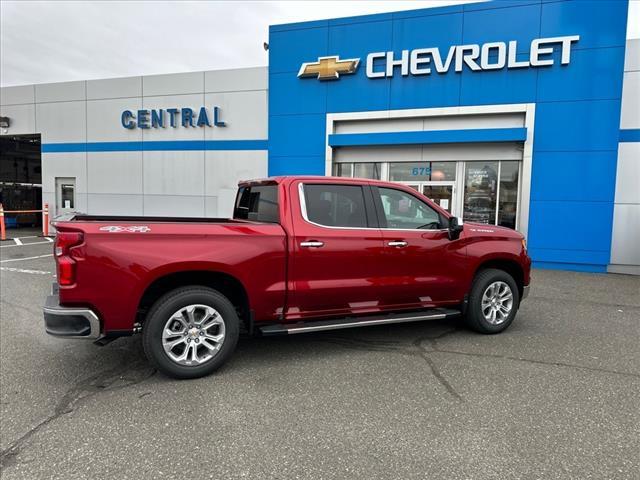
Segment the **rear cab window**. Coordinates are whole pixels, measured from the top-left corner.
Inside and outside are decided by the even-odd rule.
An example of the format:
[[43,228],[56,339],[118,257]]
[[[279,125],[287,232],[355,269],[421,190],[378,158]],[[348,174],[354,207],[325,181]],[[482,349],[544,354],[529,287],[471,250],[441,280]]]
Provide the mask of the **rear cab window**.
[[234,219],[247,220],[269,223],[279,223],[278,185],[275,184],[271,185],[251,185],[240,187],[237,195],[233,217]]

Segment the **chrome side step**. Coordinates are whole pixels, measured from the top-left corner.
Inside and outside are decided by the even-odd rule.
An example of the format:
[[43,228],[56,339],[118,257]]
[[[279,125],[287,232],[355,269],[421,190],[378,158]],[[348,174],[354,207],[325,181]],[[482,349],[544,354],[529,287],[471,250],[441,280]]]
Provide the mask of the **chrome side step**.
[[430,310],[395,314],[344,318],[346,319],[300,322],[289,324],[280,324],[264,326],[259,329],[263,335],[274,335],[306,333],[377,325],[403,323],[451,318],[461,315],[461,311],[450,309],[439,308]]

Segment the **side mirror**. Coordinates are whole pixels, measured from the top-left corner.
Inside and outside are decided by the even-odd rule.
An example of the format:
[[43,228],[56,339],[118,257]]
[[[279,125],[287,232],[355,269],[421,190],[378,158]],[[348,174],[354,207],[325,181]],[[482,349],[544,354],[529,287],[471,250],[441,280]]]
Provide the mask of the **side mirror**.
[[449,221],[448,236],[450,240],[457,240],[460,236],[460,234],[463,230],[463,220],[458,217],[450,217]]

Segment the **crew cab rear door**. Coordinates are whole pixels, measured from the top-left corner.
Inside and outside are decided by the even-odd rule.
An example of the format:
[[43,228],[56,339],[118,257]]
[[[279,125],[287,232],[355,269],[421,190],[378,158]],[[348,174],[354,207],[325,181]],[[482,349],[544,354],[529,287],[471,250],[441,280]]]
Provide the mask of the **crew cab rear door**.
[[302,180],[291,184],[292,213],[294,217],[293,228],[293,247],[290,257],[288,307],[285,316],[289,320],[347,315],[379,311],[383,287],[378,280],[378,261],[384,247],[381,231],[378,227],[371,190],[368,184],[341,182],[320,179],[316,180]]

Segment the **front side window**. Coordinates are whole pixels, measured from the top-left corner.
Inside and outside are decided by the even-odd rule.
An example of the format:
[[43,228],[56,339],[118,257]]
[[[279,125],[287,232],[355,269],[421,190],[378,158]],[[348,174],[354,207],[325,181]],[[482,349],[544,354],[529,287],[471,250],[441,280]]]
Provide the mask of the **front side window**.
[[303,186],[307,218],[311,222],[325,226],[340,227],[362,228],[367,227],[367,221],[363,189],[359,186],[340,185],[307,184]]
[[278,192],[276,185],[253,185],[251,186],[241,187],[237,196],[234,212],[234,218],[248,220],[271,223],[279,223]]
[[440,215],[427,204],[416,197],[406,192],[399,190],[387,188],[379,188],[378,190],[387,224],[386,228],[395,229],[441,229]]

